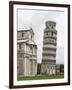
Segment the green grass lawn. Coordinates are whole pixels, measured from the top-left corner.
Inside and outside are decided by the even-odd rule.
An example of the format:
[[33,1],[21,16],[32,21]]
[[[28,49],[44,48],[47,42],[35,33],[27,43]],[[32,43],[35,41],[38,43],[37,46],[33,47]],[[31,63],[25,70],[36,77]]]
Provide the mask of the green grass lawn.
[[19,81],[26,80],[37,80],[50,79],[55,79],[64,78],[64,74],[59,75],[61,74],[57,75],[45,75],[37,76],[39,75],[35,76],[25,76],[17,77],[18,82]]

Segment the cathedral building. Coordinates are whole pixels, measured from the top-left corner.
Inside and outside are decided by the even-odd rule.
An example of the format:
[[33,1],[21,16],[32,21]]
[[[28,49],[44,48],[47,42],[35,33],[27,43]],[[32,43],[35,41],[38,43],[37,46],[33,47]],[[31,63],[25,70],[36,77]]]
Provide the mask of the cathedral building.
[[35,76],[37,73],[37,46],[34,41],[34,33],[32,29],[32,28],[27,29],[29,30],[18,30],[17,33],[17,75],[20,76]]
[[57,47],[56,49],[57,41],[57,32],[55,28],[56,24],[55,22],[51,21],[46,21],[45,25],[46,23],[46,28],[44,30],[43,45],[42,59],[41,68],[41,73],[44,74],[49,74],[47,75],[51,74],[55,74],[56,72],[55,65],[56,67],[56,51]]

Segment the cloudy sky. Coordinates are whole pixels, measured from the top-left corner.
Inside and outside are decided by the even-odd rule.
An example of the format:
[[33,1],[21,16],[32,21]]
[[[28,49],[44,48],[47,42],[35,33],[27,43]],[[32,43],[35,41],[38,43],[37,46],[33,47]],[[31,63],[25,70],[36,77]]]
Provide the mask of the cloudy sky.
[[64,51],[65,37],[65,15],[64,11],[52,10],[36,10],[38,9],[34,10],[30,9],[31,10],[27,9],[18,9],[18,15],[17,13],[18,17],[18,30],[20,30],[26,28],[32,27],[35,34],[35,35],[34,39],[37,45],[38,49],[37,54],[37,58],[38,62],[41,62],[42,58],[42,54],[43,40],[43,32],[45,28],[45,22],[48,21],[55,21],[56,23],[56,29],[58,33],[57,34],[57,53],[56,51],[57,54],[56,59],[56,63],[59,64],[63,64],[64,62]]

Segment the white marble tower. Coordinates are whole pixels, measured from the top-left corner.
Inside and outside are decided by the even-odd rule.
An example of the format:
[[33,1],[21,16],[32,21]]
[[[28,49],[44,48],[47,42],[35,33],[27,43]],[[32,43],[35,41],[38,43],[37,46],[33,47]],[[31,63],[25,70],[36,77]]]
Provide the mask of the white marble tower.
[[55,70],[56,60],[56,52],[57,38],[57,32],[55,28],[56,24],[56,22],[50,21],[46,21],[45,25],[46,23],[46,27],[44,31],[43,44],[43,49],[42,58],[41,71],[42,74],[55,74]]

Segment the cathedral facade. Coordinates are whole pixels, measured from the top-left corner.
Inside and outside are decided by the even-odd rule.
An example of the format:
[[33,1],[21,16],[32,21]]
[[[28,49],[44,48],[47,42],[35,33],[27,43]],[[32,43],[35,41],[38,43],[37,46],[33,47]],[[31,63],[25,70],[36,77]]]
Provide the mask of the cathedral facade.
[[31,27],[30,29],[26,30],[18,30],[17,33],[17,75],[20,76],[35,76],[37,73],[37,46],[34,41],[34,33]]
[[51,74],[55,74],[56,72],[55,65],[56,67],[56,52],[57,38],[57,32],[55,28],[56,24],[55,22],[51,21],[46,21],[45,25],[46,23],[46,28],[44,30],[43,45],[43,49],[42,56],[41,71],[42,74],[48,74],[46,75]]

